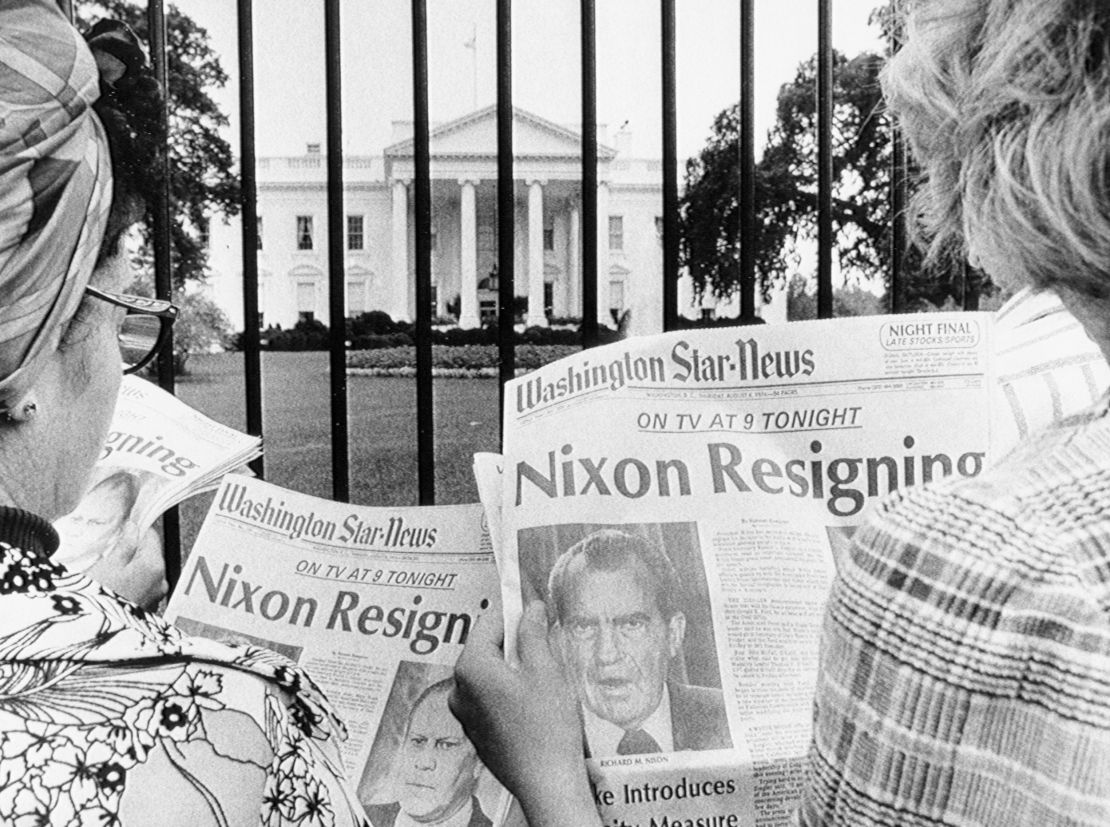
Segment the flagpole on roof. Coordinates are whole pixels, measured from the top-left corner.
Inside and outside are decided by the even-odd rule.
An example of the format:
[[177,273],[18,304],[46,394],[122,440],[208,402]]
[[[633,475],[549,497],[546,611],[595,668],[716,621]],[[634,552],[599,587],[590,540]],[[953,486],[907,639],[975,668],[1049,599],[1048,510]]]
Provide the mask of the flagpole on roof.
[[472,69],[472,111],[477,110],[477,101],[478,97],[477,93],[478,85],[477,60],[476,37],[476,24],[472,24],[472,33],[469,39],[463,43],[464,47],[471,51]]

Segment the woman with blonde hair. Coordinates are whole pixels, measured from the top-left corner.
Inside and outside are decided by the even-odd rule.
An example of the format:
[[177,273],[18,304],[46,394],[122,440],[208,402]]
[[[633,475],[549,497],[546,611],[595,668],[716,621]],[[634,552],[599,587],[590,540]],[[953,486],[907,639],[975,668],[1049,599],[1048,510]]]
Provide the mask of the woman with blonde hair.
[[[159,144],[148,132],[159,93],[133,34],[120,24],[98,23],[87,45],[50,0],[6,0],[0,7],[0,761],[0,818],[5,824],[310,825],[317,827],[367,823],[352,790],[342,776],[336,745],[342,729],[320,691],[295,664],[264,650],[189,638],[122,596],[51,561],[59,537],[49,522],[73,509],[85,491],[109,425],[120,381],[120,365],[135,371],[153,357],[176,313],[170,304],[116,293],[127,281],[118,239],[139,211],[152,160],[142,149]],[[120,562],[113,584],[138,603],[156,602],[164,590],[161,565],[146,552]]]
[[[983,476],[910,488],[885,501],[858,531],[840,565],[825,616],[809,772],[797,818],[805,825],[1110,825],[1110,401],[1105,396],[1092,410],[1027,439]],[[994,277],[1055,291],[1105,354],[1110,356],[1110,5],[1100,0],[907,0],[905,44],[886,70],[885,91],[926,174],[918,203],[922,234],[935,260],[967,258]],[[480,623],[458,667],[454,708],[485,763],[520,797],[533,827],[598,824],[582,763],[579,730],[545,641],[541,611],[530,606],[520,628],[521,669],[503,664],[498,631]]]

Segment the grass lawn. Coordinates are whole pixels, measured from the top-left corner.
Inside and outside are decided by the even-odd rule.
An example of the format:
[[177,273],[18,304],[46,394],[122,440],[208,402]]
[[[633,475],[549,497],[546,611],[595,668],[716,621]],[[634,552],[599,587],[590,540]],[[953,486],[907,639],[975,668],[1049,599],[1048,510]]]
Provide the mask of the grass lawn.
[[[266,352],[262,353],[265,478],[270,482],[317,496],[332,496],[328,354],[323,352]],[[349,376],[348,384],[351,501],[369,505],[416,505],[418,495],[416,432],[416,391],[414,379]],[[434,379],[435,411],[436,503],[477,502],[477,493],[471,471],[472,455],[477,451],[498,451],[498,385],[496,379]],[[245,409],[242,353],[193,356],[189,362],[190,374],[178,379],[177,394],[183,401],[218,421],[245,431]],[[182,508],[184,548],[189,549],[211,498],[199,496]]]

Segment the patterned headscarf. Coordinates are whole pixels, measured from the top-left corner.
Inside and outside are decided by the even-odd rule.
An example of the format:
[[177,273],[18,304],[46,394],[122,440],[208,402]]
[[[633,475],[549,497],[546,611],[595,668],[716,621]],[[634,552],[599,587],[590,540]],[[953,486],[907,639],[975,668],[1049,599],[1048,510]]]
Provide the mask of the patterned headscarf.
[[98,67],[84,41],[51,0],[4,0],[0,9],[0,412],[14,406],[30,389],[47,358],[54,352],[67,323],[75,313],[93,271],[111,203],[112,181],[107,136],[91,108],[99,93]]

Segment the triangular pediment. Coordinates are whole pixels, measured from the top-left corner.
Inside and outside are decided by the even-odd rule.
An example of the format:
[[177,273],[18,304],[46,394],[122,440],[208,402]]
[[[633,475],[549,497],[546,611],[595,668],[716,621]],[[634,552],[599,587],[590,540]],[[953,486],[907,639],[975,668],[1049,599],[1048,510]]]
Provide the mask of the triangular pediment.
[[[497,107],[490,106],[449,122],[435,126],[430,131],[430,158],[482,158],[495,159],[497,155]],[[513,107],[513,151],[515,158],[559,158],[576,159],[581,156],[582,146],[580,133],[567,127],[561,126],[520,108]],[[397,159],[412,158],[414,153],[414,139],[408,138],[385,147],[386,158]],[[599,162],[610,160],[618,153],[612,148],[599,144],[597,152]]]

